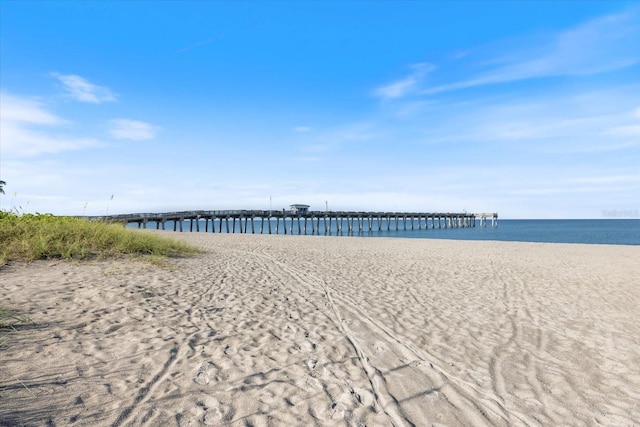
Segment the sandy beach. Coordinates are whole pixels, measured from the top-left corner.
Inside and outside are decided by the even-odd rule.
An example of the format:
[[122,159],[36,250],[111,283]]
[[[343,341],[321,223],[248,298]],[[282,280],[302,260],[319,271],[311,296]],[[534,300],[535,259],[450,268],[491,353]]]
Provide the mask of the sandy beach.
[[624,246],[301,236],[166,233],[208,249],[206,255],[174,260],[162,266],[132,260],[79,262],[39,261],[28,265],[17,263],[0,268],[1,304],[25,311],[35,323],[0,333],[0,426],[189,426],[212,425],[253,426],[473,426],[640,425],[640,246]]

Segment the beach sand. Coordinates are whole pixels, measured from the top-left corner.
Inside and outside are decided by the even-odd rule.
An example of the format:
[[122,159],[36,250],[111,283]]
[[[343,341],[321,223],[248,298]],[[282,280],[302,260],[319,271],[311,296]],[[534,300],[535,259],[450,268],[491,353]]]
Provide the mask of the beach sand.
[[207,248],[203,256],[173,260],[166,267],[132,260],[79,262],[41,261],[26,265],[17,263],[0,269],[0,293],[2,304],[25,311],[35,322],[0,334],[0,425],[69,426],[191,426],[208,425],[267,426],[594,425],[627,426],[640,424],[640,247],[624,246],[335,237],[165,233]]

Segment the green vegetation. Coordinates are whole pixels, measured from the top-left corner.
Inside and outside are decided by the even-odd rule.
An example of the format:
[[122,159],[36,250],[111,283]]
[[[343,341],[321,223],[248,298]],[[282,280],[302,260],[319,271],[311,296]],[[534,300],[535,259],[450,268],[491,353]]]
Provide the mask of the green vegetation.
[[186,244],[149,233],[144,233],[126,229],[121,224],[89,221],[79,218],[54,216],[49,214],[28,214],[18,215],[8,212],[0,212],[0,266],[15,259],[28,262],[39,259],[51,259],[56,258],[67,259],[110,258],[126,255],[148,255],[166,257],[196,254],[202,251]]
[[21,324],[28,324],[32,323],[31,319],[27,316],[17,311],[0,306],[0,329],[5,328],[10,328],[14,325]]

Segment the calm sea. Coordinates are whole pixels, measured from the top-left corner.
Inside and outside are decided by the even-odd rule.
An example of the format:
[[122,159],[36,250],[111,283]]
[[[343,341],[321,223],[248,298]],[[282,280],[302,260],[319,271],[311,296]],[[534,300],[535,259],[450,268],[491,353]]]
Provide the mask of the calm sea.
[[[522,241],[527,242],[570,243],[639,245],[640,245],[640,219],[563,220],[504,220],[500,219],[497,227],[452,228],[442,229],[424,228],[424,221],[420,230],[415,222],[413,231],[409,222],[407,226],[408,230],[404,231],[404,224],[399,224],[399,230],[395,230],[395,222],[391,226],[391,230],[386,230],[386,223],[383,224],[383,230],[378,231],[376,221],[373,222],[373,231],[347,233],[347,223],[343,224],[343,233],[338,233],[335,222],[327,228],[331,235],[338,235],[358,237],[436,238],[441,239],[470,240]],[[298,222],[294,221],[292,234],[304,234],[304,224],[298,231]],[[260,233],[261,222],[257,219],[254,224],[254,233]],[[184,221],[183,230],[188,232],[191,226],[190,221]],[[321,220],[320,225],[320,235],[325,235],[325,227]],[[204,220],[199,222],[200,232],[205,232]],[[281,221],[278,230],[278,234],[284,234],[284,228]],[[276,234],[276,225],[272,220],[271,233]],[[291,222],[287,221],[287,234],[291,233]],[[220,229],[220,223],[216,220],[215,227],[216,234]],[[168,221],[165,228],[172,230],[174,225]],[[241,232],[238,221],[235,226],[235,233]],[[307,234],[311,234],[311,224],[307,223]],[[147,228],[156,228],[155,223],[149,222]],[[267,222],[265,222],[263,233],[268,234]],[[227,233],[226,223],[222,224],[222,232]],[[247,232],[252,233],[250,222],[247,226]],[[229,222],[230,231],[234,231],[232,221]],[[365,221],[363,228],[368,230],[368,225]],[[211,221],[207,231],[211,234]],[[195,220],[192,231],[196,231]],[[130,224],[129,227],[135,228],[136,224]],[[353,226],[357,231],[357,223]]]

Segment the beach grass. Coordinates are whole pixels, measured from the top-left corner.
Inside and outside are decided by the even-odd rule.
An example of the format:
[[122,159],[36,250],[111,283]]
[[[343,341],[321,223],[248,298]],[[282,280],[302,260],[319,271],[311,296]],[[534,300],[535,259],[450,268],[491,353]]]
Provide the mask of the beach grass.
[[[26,315],[18,311],[8,308],[9,307],[0,306],[0,329],[6,328],[10,328],[17,324],[28,324],[32,323],[31,319]],[[1,339],[0,343],[2,343]]]
[[44,259],[60,259],[77,260],[99,258],[115,258],[121,256],[151,256],[148,258],[185,256],[200,253],[199,249],[177,241],[152,234],[125,229],[122,224],[84,220],[80,218],[56,216],[48,214],[25,214],[19,215],[9,212],[0,212],[0,266],[15,260],[27,262]]

